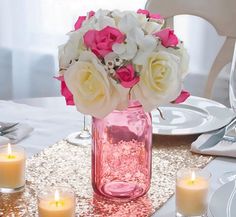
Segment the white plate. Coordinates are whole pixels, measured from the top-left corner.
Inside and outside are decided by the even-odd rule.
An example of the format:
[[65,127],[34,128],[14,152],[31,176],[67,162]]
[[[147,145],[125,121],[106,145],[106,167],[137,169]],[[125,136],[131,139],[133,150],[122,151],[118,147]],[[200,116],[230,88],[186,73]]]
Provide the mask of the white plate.
[[209,204],[209,209],[213,217],[236,217],[236,181],[232,181],[230,182],[225,184],[215,191],[214,194],[213,194]]
[[226,125],[233,119],[235,115],[232,110],[221,104],[217,102],[207,99],[199,97],[191,96],[184,103],[180,104],[167,104],[169,105],[159,107],[163,114],[165,120],[161,119],[159,112],[156,110],[152,112],[153,124],[153,133],[163,135],[184,135],[197,134],[212,131],[220,128]]

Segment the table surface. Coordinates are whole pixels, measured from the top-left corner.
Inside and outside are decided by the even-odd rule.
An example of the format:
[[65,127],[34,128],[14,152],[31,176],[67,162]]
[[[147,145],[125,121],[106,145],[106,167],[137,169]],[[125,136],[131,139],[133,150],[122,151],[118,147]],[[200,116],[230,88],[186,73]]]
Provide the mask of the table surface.
[[[1,121],[23,121],[27,123],[32,123],[34,129],[33,135],[20,142],[20,145],[24,146],[30,156],[66,137],[69,133],[74,132],[79,130],[82,125],[83,117],[80,113],[78,113],[74,107],[70,107],[66,106],[63,97],[47,97],[45,98],[38,98],[14,100],[13,102],[0,101]],[[236,170],[236,159],[230,158],[218,157],[207,165],[205,169],[212,173],[210,195],[218,188],[220,187],[219,177],[225,172]],[[153,217],[175,217],[175,199],[173,196],[164,206],[153,215]],[[35,107],[36,111],[33,113],[30,112],[31,105]],[[21,111],[22,106],[25,106],[25,109],[23,113]],[[32,120],[37,120],[37,126]],[[17,104],[21,104],[18,110],[17,108]],[[13,116],[11,111],[15,111]],[[27,108],[29,112],[26,115]]]

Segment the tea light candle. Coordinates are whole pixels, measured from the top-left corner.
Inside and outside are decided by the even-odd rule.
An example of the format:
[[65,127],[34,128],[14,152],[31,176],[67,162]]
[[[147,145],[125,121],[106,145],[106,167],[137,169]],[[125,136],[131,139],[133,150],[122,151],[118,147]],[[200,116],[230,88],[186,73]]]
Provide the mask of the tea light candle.
[[74,193],[71,189],[64,187],[51,187],[39,193],[38,198],[38,209],[39,217],[74,217],[75,215],[75,197]]
[[206,214],[207,210],[207,198],[209,186],[210,173],[206,171],[202,171],[198,169],[182,169],[177,172],[176,188],[176,216],[180,217],[185,216],[203,216]]
[[25,163],[26,157],[24,149],[21,147],[16,145],[12,146],[9,143],[8,145],[0,146],[0,191],[10,193],[22,190],[25,184]]

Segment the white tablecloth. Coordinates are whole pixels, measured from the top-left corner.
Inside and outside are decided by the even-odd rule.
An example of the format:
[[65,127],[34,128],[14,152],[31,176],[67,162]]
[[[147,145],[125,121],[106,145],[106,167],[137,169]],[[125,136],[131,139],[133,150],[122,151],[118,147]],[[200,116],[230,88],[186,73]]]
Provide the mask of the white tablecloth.
[[[26,148],[29,157],[32,155],[64,138],[70,133],[80,130],[82,126],[82,122],[83,116],[76,111],[74,107],[65,107],[62,100],[57,100],[53,108],[53,100],[51,107],[47,108],[26,105],[17,103],[10,101],[0,101],[0,121],[26,123],[34,128],[33,132],[26,138],[18,144]],[[61,107],[59,102],[61,102]]]

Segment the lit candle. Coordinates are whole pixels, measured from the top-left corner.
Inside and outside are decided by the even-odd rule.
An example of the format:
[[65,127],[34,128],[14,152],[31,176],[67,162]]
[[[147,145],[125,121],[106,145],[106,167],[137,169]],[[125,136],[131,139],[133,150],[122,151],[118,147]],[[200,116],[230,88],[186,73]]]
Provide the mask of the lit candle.
[[3,192],[9,192],[9,193],[18,191],[23,189],[23,188],[25,184],[25,164],[26,156],[23,148],[19,146],[13,145],[15,146],[11,146],[9,143],[7,146],[0,146],[0,191]]
[[180,217],[185,216],[203,216],[206,214],[207,210],[207,198],[209,186],[210,173],[206,171],[202,171],[197,169],[182,169],[177,172],[176,188],[176,216]]
[[59,187],[51,188],[51,187],[46,190],[42,191],[38,196],[38,207],[39,217],[74,217],[75,215],[75,197],[73,192],[71,189],[64,187]]

